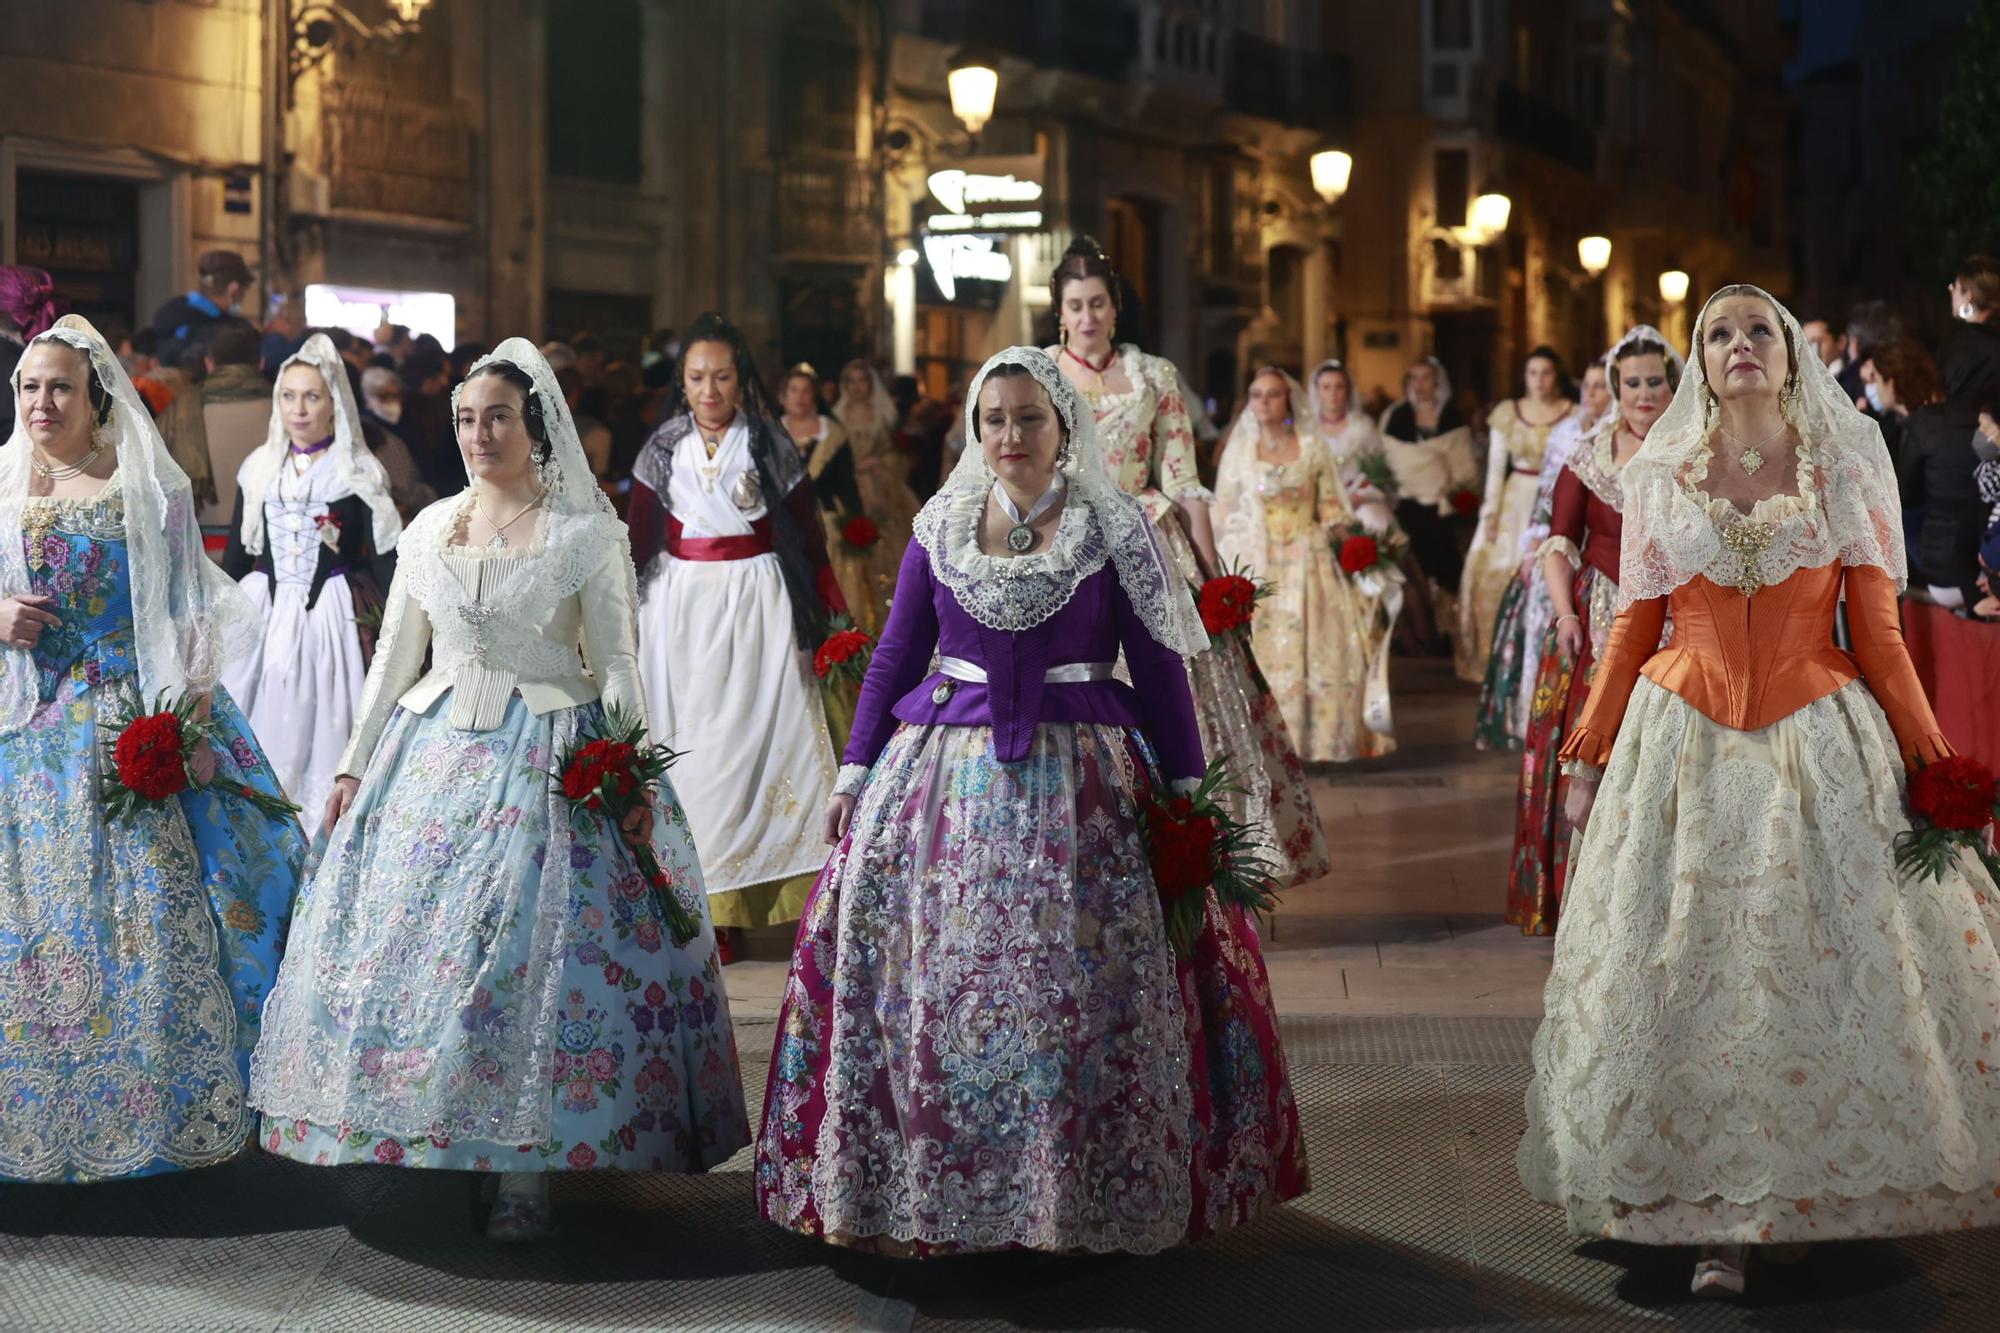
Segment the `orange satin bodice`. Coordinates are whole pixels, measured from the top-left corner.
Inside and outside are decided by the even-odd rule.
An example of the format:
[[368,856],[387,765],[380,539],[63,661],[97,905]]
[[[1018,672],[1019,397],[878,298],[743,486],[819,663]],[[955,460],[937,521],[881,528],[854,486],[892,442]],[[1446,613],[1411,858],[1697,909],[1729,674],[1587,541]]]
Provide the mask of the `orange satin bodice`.
[[[1699,576],[1664,597],[1637,602],[1617,617],[1597,668],[1590,696],[1560,756],[1601,767],[1607,763],[1634,684],[1642,674],[1717,723],[1740,731],[1764,728],[1863,677],[1888,718],[1906,763],[1929,762],[1954,753],[1943,737],[1903,641],[1895,585],[1879,567],[1828,565],[1798,572],[1751,595]],[[1833,629],[1844,576],[1852,655],[1833,645]],[[1673,637],[1655,651],[1670,608]]]

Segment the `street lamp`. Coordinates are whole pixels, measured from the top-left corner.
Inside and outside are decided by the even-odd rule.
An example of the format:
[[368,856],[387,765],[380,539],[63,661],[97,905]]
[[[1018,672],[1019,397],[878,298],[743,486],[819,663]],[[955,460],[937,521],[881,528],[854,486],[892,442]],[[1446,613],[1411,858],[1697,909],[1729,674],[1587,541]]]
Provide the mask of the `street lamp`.
[[1350,154],[1336,149],[1325,149],[1313,154],[1308,160],[1313,188],[1329,207],[1337,203],[1347,190],[1350,181],[1353,160]]
[[976,136],[992,116],[997,96],[998,78],[997,61],[974,48],[962,47],[952,55],[948,68],[947,85],[953,114],[965,125],[969,134]]
[[1659,291],[1663,300],[1671,304],[1678,304],[1686,299],[1690,283],[1689,275],[1684,271],[1677,269],[1669,269],[1660,273],[1658,280]]
[[1511,198],[1500,189],[1497,183],[1490,180],[1473,202],[1470,214],[1471,229],[1478,235],[1481,244],[1491,242],[1506,231],[1511,212]]
[[419,23],[424,12],[430,7],[432,0],[391,0],[391,5],[401,22],[411,25]]
[[393,54],[400,53],[420,30],[421,19],[434,0],[390,0],[393,15],[371,25],[334,0],[286,0],[292,24],[287,49],[286,106],[290,105],[294,87],[302,75],[328,58],[342,29],[365,45],[376,45]]
[[1600,276],[1608,266],[1612,249],[1612,242],[1608,237],[1594,235],[1580,238],[1576,244],[1580,266],[1592,279]]

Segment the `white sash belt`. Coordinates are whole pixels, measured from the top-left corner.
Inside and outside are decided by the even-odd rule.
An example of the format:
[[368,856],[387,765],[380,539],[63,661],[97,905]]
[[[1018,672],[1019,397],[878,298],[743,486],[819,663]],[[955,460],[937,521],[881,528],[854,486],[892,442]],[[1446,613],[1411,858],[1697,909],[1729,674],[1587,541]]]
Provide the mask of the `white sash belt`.
[[[1047,670],[1044,677],[1045,683],[1084,683],[1114,679],[1115,663],[1082,663],[1059,665]],[[940,656],[938,668],[940,673],[953,679],[970,683],[987,683],[988,673],[976,663],[950,656]]]

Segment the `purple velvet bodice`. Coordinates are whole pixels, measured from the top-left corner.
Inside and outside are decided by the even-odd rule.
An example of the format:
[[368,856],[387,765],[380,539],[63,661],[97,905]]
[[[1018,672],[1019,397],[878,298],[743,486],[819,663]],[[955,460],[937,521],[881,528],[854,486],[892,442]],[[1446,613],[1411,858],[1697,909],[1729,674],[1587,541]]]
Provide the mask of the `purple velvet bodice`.
[[[1205,767],[1185,665],[1179,654],[1157,641],[1135,614],[1110,563],[1081,582],[1065,607],[1029,631],[1009,632],[991,629],[974,620],[931,572],[929,553],[913,539],[904,555],[889,616],[862,687],[844,763],[873,765],[898,723],[992,726],[998,759],[1012,762],[1026,758],[1038,723],[1091,722],[1139,728],[1156,751],[1167,779],[1196,778]],[[1059,665],[1114,662],[1122,646],[1132,682],[1046,683],[1045,672]],[[928,670],[934,652],[975,663],[988,674],[985,684],[954,680]],[[949,679],[949,694],[941,703],[933,695]]]

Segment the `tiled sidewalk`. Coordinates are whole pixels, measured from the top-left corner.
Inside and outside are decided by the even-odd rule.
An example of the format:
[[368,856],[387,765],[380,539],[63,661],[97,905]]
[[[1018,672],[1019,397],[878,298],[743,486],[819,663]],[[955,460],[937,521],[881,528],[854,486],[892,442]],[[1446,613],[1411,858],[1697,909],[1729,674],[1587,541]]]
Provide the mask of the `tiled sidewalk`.
[[[1516,760],[1469,749],[1470,700],[1443,675],[1398,665],[1403,751],[1390,760],[1317,774],[1314,788],[1335,852],[1335,874],[1289,895],[1267,948],[1315,1184],[1306,1198],[1195,1248],[1140,1260],[1006,1256],[900,1265],[832,1250],[768,1227],[755,1217],[746,1153],[705,1178],[577,1178],[556,1184],[560,1237],[540,1247],[503,1249],[484,1242],[468,1182],[447,1173],[309,1169],[262,1156],[183,1177],[73,1189],[0,1186],[0,1330],[362,1330],[716,1329],[1139,1330],[1183,1331],[1509,1328],[1991,1329],[2000,1326],[2000,1232],[1821,1247],[1803,1267],[1767,1275],[1744,1306],[1694,1304],[1686,1295],[1689,1256],[1614,1245],[1572,1246],[1557,1215],[1528,1201],[1513,1172],[1528,1059],[1550,948],[1499,923]],[[759,1104],[788,941],[780,930],[763,934],[728,976],[752,1106]]]

